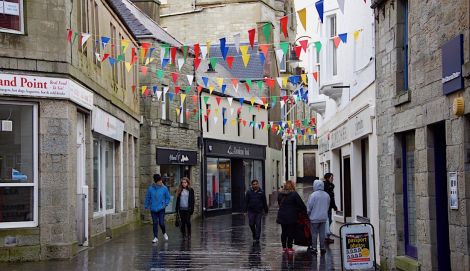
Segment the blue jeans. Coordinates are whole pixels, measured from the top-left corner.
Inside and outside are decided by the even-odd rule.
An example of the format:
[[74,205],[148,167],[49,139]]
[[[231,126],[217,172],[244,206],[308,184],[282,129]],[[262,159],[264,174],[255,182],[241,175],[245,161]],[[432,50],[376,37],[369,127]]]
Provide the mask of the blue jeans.
[[324,243],[326,236],[325,232],[326,224],[327,222],[324,222],[320,223],[311,223],[312,242],[312,246],[315,251],[317,248],[317,238],[319,239],[320,247],[320,249],[325,249],[325,245]]
[[159,210],[161,211],[155,212],[151,211],[151,213],[153,224],[153,231],[154,237],[158,238],[158,226],[159,224],[163,234],[165,234],[166,233],[165,222],[164,218],[165,214],[165,209]]

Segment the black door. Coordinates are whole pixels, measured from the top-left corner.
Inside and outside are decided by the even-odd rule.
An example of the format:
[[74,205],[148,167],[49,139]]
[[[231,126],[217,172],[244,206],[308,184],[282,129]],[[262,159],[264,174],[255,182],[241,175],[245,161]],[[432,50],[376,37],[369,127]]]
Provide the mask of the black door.
[[232,212],[241,212],[244,207],[244,197],[245,189],[244,185],[245,181],[244,173],[243,160],[239,159],[231,159],[232,165]]
[[345,157],[343,160],[343,167],[344,171],[343,175],[344,179],[344,212],[345,218],[347,217],[351,217],[351,174],[350,161],[350,157]]
[[447,181],[446,158],[446,132],[445,121],[432,126],[431,129],[434,135],[434,153],[435,161],[434,165],[435,171],[436,210],[437,251],[438,259],[438,270],[451,270],[450,259],[449,234],[448,213],[448,202]]

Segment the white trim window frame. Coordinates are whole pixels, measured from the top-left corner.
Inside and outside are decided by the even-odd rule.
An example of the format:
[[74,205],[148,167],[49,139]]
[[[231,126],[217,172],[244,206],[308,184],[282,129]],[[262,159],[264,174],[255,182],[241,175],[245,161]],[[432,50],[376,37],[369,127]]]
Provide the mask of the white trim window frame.
[[327,33],[328,37],[327,38],[328,42],[327,51],[327,74],[331,80],[332,80],[338,76],[338,50],[334,43],[334,39],[337,35],[338,23],[338,18],[336,12],[327,17]]
[[[93,180],[94,182],[98,182],[97,188],[98,190],[98,196],[96,204],[97,204],[99,209],[95,210],[95,206],[93,206],[93,217],[100,217],[110,213],[115,213],[116,203],[116,189],[115,154],[115,142],[110,140],[103,139],[103,138],[98,137],[94,138],[94,142],[98,142],[98,163],[97,168],[99,169],[98,176],[98,180]],[[112,169],[111,167],[112,172],[111,181],[113,185],[112,198],[112,208],[108,209],[107,206],[107,198],[108,194],[106,190],[106,181],[108,177],[106,173],[106,155],[105,157],[106,148],[105,144],[109,144],[110,142],[112,146],[110,156],[112,159],[111,163]],[[92,203],[95,204],[95,201]]]
[[186,112],[186,101],[181,101],[180,108],[179,122],[182,124],[186,123],[186,116],[185,118]]
[[162,120],[166,120],[168,119],[168,115],[166,108],[166,103],[168,102],[167,99],[167,93],[163,93],[162,95],[161,110],[161,118]]
[[15,228],[38,227],[38,108],[37,104],[30,103],[14,102],[0,102],[0,105],[12,105],[31,106],[33,107],[32,114],[32,126],[33,148],[33,183],[0,183],[0,188],[7,187],[33,187],[33,197],[32,201],[33,205],[33,221],[9,222],[0,222],[0,229]]
[[[16,34],[24,34],[24,15],[23,0],[18,0],[19,2],[19,11],[20,27],[20,31],[16,30],[5,28],[0,27],[0,32]],[[6,14],[5,11],[5,3],[7,2],[11,4],[12,2],[7,1],[3,0],[0,0],[0,14]],[[12,3],[15,4],[17,3]]]

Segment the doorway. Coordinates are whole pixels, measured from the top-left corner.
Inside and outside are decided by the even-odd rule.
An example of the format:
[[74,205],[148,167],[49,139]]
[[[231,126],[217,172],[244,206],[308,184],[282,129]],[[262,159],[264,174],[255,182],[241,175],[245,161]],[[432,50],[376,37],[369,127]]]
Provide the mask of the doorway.
[[84,246],[88,246],[88,188],[85,177],[86,175],[86,157],[85,134],[85,115],[81,113],[77,113],[77,136],[76,159],[76,169],[77,171],[76,175],[77,179],[77,193],[76,226],[77,241],[79,245]]
[[438,266],[438,270],[451,270],[450,257],[449,232],[448,213],[448,201],[447,180],[446,157],[446,131],[445,122],[441,122],[430,127],[433,135],[434,159],[435,182],[436,200],[436,224],[437,244]]
[[352,212],[351,207],[351,174],[350,161],[350,157],[348,156],[343,158],[343,185],[344,189],[343,193],[344,203],[344,217],[351,217]]

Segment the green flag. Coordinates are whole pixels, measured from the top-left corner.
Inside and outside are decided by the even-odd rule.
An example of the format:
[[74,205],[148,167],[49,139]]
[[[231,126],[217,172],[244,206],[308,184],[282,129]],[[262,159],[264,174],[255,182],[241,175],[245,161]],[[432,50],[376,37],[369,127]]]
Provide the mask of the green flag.
[[217,58],[213,57],[211,57],[210,60],[210,64],[212,68],[213,69],[215,70],[217,63]]
[[163,74],[164,73],[163,70],[157,69],[156,75],[157,73],[157,78],[160,80],[162,80]]
[[207,104],[209,99],[208,95],[207,97],[206,95],[204,98],[204,103]]
[[246,82],[250,88],[251,90],[252,86],[252,82],[251,79],[246,79]]
[[315,46],[318,53],[319,53],[322,47],[322,45],[320,41],[316,41],[318,42],[315,42]]
[[289,43],[287,42],[282,42],[281,41],[280,46],[283,51],[284,55],[287,55],[289,47]]
[[266,43],[270,44],[270,38],[272,29],[272,25],[271,23],[267,23],[263,26],[262,30],[266,40]]

